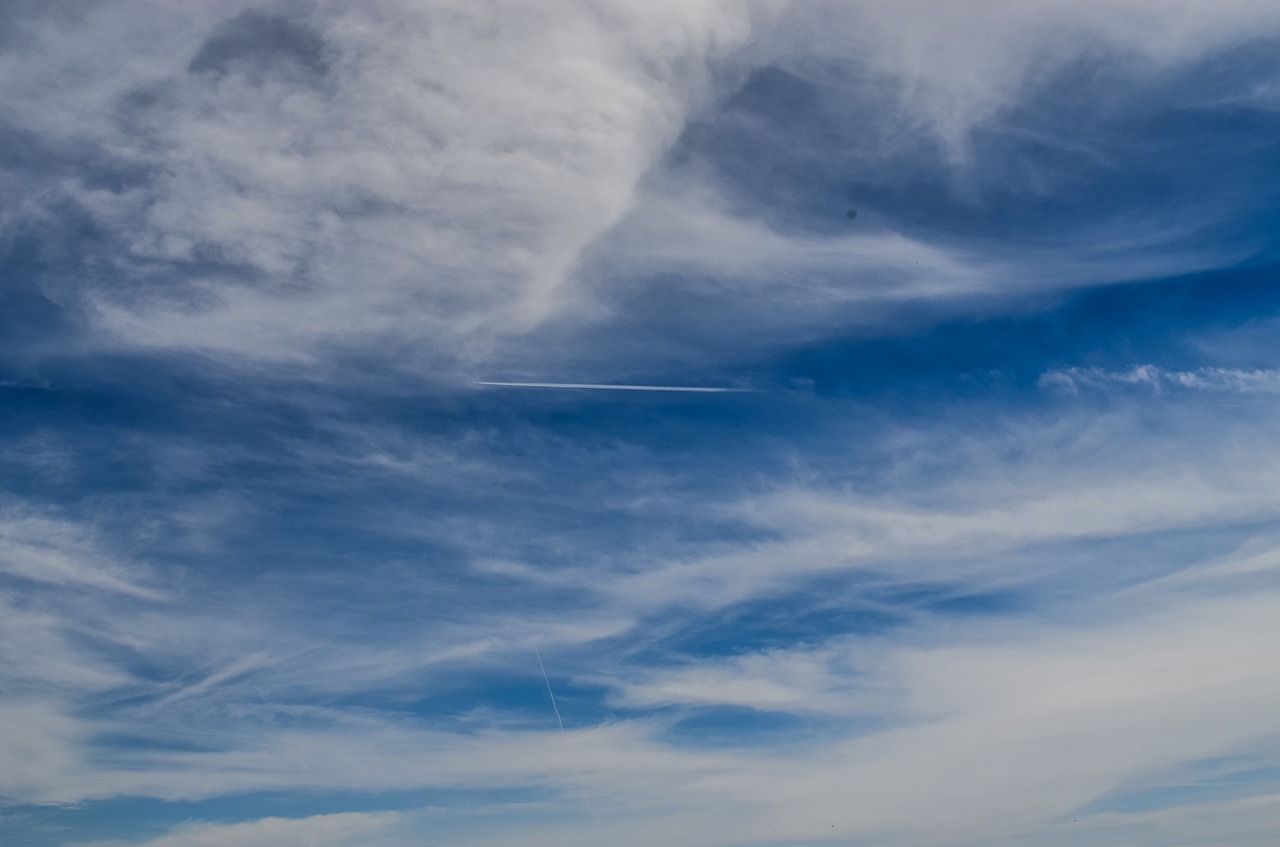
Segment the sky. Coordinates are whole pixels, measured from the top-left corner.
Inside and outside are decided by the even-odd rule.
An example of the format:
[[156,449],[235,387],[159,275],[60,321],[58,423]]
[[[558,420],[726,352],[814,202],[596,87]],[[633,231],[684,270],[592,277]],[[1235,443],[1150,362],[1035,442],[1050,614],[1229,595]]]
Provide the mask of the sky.
[[563,0],[8,1],[0,9],[0,840],[8,847],[652,847],[1177,847],[1262,847],[1280,830],[1280,72],[1280,6],[1271,0]]

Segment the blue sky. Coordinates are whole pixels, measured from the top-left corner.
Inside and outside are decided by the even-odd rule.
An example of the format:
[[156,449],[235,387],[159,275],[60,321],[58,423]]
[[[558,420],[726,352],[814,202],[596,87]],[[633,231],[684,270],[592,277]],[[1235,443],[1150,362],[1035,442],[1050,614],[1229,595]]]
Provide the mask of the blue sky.
[[[1261,1],[1054,0],[423,2],[59,1],[0,9],[0,841],[19,847],[388,847],[532,845],[875,847],[1271,845],[1280,823],[1280,354],[1280,249],[1280,7]],[[698,393],[480,384],[545,383],[730,389]]]

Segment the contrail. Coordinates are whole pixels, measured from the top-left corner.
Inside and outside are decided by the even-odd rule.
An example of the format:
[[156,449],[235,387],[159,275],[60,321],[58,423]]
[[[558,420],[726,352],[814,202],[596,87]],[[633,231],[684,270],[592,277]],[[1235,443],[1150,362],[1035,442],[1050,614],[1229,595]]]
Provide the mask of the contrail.
[[[538,649],[534,644],[534,652],[544,679],[562,737],[567,735],[550,682]],[[583,800],[590,814],[597,824],[602,823],[584,785],[579,783],[578,787],[582,795]]]
[[510,382],[476,381],[477,385],[497,387],[602,390],[664,392],[703,393],[750,393],[755,389],[749,389],[718,387],[698,387],[676,386],[607,384],[552,383],[532,382]]
[[563,735],[566,732],[551,685],[538,649],[535,644],[534,649],[540,669],[544,679],[560,730]]

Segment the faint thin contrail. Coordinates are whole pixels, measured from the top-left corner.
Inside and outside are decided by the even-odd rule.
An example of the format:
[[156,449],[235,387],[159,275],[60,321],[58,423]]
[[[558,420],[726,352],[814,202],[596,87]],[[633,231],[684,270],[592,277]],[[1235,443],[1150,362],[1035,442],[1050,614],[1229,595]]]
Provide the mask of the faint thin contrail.
[[544,679],[560,730],[563,735],[566,732],[551,685],[538,649],[535,644],[534,649],[540,669]]
[[501,387],[559,389],[611,390],[622,391],[674,392],[693,393],[749,393],[755,389],[749,389],[718,387],[699,387],[643,385],[604,384],[554,383],[530,382],[511,382],[477,381],[477,385]]
[[[557,721],[562,736],[568,736],[546,671],[537,646],[533,645],[534,651],[549,694],[550,699]],[[584,784],[579,784],[578,787],[588,811],[597,824],[601,822]]]

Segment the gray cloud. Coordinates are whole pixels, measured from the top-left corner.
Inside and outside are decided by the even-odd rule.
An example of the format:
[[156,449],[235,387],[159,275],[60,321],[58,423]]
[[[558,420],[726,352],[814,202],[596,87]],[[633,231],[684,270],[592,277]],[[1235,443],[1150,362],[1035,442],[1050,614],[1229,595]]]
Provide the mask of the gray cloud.
[[244,73],[259,82],[272,73],[297,74],[323,77],[331,67],[326,44],[316,31],[286,16],[266,14],[253,10],[246,10],[220,27],[201,46],[188,68],[192,73],[210,73],[220,76],[238,72]]

